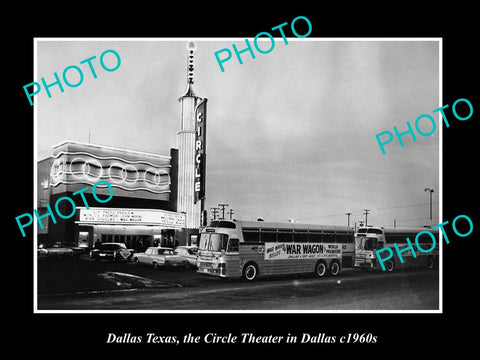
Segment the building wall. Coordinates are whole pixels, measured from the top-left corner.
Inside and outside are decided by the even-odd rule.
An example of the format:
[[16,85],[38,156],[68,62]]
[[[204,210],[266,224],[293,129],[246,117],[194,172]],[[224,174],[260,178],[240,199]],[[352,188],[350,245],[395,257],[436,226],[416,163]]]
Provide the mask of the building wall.
[[53,147],[53,156],[54,160],[51,168],[50,181],[53,194],[75,191],[87,185],[93,185],[100,180],[107,181],[113,189],[116,196],[149,199],[169,202],[171,189],[170,166],[171,157],[167,156],[106,146],[70,141],[66,141]]
[[[54,160],[53,156],[39,161],[37,165],[37,200],[36,209],[40,216],[46,213],[47,209],[46,205],[49,204],[50,194],[50,172],[51,166]],[[37,222],[37,226],[38,242],[43,243],[47,241],[48,237],[48,221],[44,221],[44,226],[43,230]]]
[[[47,213],[46,203],[50,205],[54,215],[41,219],[44,229],[39,232],[39,242],[73,241],[77,242],[80,231],[88,234],[91,244],[94,234],[101,236],[97,228],[75,224],[78,217],[78,207],[101,207],[121,209],[151,209],[177,211],[177,183],[178,173],[177,164],[178,150],[172,148],[170,156],[158,155],[130,150],[70,141],[66,141],[54,147],[53,156],[38,163],[38,178],[37,189],[39,206],[38,211],[40,215]],[[99,203],[92,194],[93,186],[100,180],[106,181],[112,186],[113,196],[108,202]],[[74,203],[77,210],[75,215],[67,219],[61,218],[55,211],[55,204],[63,197],[69,197]],[[152,228],[127,228],[129,234],[154,236],[161,234],[161,229],[157,228],[155,235]],[[66,217],[74,210],[69,200],[61,200],[58,204],[58,211]],[[94,193],[101,199],[106,199],[110,194],[109,188],[97,186]],[[117,234],[122,228],[109,228],[112,234]],[[72,194],[87,187],[88,189],[82,192],[86,200],[79,194]],[[171,162],[173,159],[173,171]]]

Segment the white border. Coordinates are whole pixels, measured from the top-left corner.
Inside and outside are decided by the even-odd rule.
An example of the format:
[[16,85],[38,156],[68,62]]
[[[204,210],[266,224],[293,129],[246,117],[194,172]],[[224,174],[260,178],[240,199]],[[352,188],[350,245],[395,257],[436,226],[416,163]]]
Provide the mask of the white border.
[[[439,310],[433,310],[42,310],[38,310],[37,277],[37,237],[37,226],[33,226],[34,246],[33,250],[34,266],[34,280],[33,293],[34,313],[50,313],[54,314],[81,313],[103,314],[108,313],[116,314],[133,313],[137,314],[141,313],[197,314],[240,313],[263,314],[287,314],[291,313],[302,314],[345,313],[351,314],[366,313],[412,313],[443,314],[443,237],[441,233],[439,237],[440,247],[439,262]],[[314,38],[316,37],[296,38],[287,37],[288,41],[411,41],[434,41],[439,42],[439,107],[443,106],[443,37],[374,37],[368,38],[336,37]],[[102,37],[96,38],[63,38],[55,37],[49,38],[42,37],[33,39],[34,53],[34,79],[38,79],[37,66],[37,41],[139,41],[185,41],[189,40],[200,41],[244,41],[245,38],[234,37],[218,38],[196,38],[192,37],[166,38],[106,38]],[[443,157],[443,126],[439,126],[439,209],[440,224],[443,222],[443,183],[442,179],[443,169],[442,163]],[[33,208],[36,209],[37,203],[37,183],[38,179],[37,168],[37,150],[38,146],[37,135],[37,105],[40,98],[36,97],[34,101],[34,181],[34,199]],[[439,124],[442,124],[441,114],[439,113]],[[284,39],[275,37],[276,42]],[[268,39],[258,39],[262,41]]]

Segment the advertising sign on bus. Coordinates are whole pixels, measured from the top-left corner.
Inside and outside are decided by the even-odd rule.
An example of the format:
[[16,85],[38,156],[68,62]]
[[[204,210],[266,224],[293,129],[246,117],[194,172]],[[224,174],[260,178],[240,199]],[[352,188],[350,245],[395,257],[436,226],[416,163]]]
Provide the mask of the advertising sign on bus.
[[264,260],[296,259],[311,259],[328,257],[329,258],[338,258],[342,256],[341,244],[308,243],[265,243],[265,247]]

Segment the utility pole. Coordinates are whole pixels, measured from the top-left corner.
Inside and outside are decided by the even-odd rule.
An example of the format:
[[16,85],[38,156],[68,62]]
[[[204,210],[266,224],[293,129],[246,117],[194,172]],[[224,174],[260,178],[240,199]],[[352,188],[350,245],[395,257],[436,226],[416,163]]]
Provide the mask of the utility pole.
[[370,210],[371,211],[370,209],[364,209],[365,221],[365,226],[368,226],[367,217],[367,216]]
[[349,212],[346,213],[347,217],[347,225],[349,228],[350,224],[350,217],[351,213]]
[[430,193],[430,226],[432,226],[432,194],[434,191],[434,190],[429,188],[425,188],[424,190],[425,192],[429,191]]
[[217,217],[216,216],[219,209],[220,208],[215,207],[211,207],[213,208],[210,208],[212,212],[213,218],[213,220],[216,220]]
[[222,215],[221,221],[222,220],[226,219],[225,218],[225,209],[228,205],[229,207],[229,204],[219,204],[217,205],[221,207]]
[[230,220],[232,220],[232,216],[234,213],[233,209],[230,209],[228,212],[228,213]]

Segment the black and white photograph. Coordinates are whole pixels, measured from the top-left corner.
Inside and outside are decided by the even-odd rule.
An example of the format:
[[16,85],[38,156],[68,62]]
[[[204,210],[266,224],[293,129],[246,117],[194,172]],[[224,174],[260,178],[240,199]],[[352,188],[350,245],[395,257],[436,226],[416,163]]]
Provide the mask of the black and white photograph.
[[[432,111],[440,107],[441,39],[361,39],[275,38],[266,36],[262,41],[191,39],[37,39],[37,78],[41,74],[42,91],[35,95],[37,126],[37,209],[43,228],[38,223],[37,290],[38,310],[248,310],[262,311],[389,310],[441,310],[439,286],[440,272],[438,229],[441,187],[439,135]],[[394,252],[394,243],[404,250],[407,236],[421,248]],[[389,246],[389,253],[375,252]],[[54,74],[62,74],[54,85]],[[430,112],[430,117],[414,120]]]
[[[429,341],[441,333],[442,340],[472,304],[473,264],[468,254],[474,254],[478,218],[475,209],[473,130],[478,102],[466,67],[473,62],[467,38],[460,30],[406,31],[407,25],[399,21],[400,29],[385,31],[370,24],[362,31],[330,30],[316,12],[289,12],[253,17],[251,22],[223,18],[208,28],[181,21],[176,28],[164,22],[154,31],[67,31],[35,31],[22,37],[25,58],[16,66],[27,67],[15,82],[16,105],[30,117],[30,136],[19,122],[22,148],[17,156],[32,177],[24,181],[27,190],[9,211],[12,236],[25,254],[19,305],[39,332],[36,344],[53,341],[60,346],[110,350],[155,348],[161,351],[182,347],[218,349],[247,347],[396,349],[406,334]],[[454,339],[472,336],[458,333]],[[468,299],[459,307],[459,299]]]

